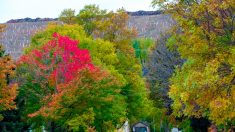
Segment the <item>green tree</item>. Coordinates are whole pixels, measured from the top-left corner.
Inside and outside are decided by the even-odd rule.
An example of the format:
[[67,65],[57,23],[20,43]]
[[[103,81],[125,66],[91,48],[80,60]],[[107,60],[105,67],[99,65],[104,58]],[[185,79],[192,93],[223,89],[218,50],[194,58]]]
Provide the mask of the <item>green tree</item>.
[[100,20],[101,20],[106,17],[104,16],[108,13],[107,12],[106,10],[102,10],[96,5],[87,5],[81,10],[80,10],[79,14],[77,16],[78,24],[82,25],[84,28],[85,32],[89,35],[91,35],[96,27],[95,21]]
[[143,68],[146,64],[147,60],[149,56],[150,51],[151,53],[151,48],[153,48],[154,42],[155,41],[150,38],[137,38],[139,39],[134,39],[132,42],[134,50],[135,50],[135,54],[136,58],[138,58],[140,61]]
[[131,44],[132,40],[137,37],[137,33],[136,29],[132,28],[129,28],[127,24],[129,19],[129,16],[124,9],[119,9],[115,12],[110,12],[106,15],[105,19],[100,21],[98,20],[95,22],[96,26],[96,28],[93,33],[93,36],[96,38],[101,38],[108,41],[112,42],[115,44],[115,48],[121,52],[121,53],[132,56],[134,55],[134,50]]
[[76,22],[75,10],[73,10],[69,8],[70,9],[64,9],[59,16],[59,20],[67,24],[75,24]]
[[171,47],[177,47],[177,49],[181,55],[186,61],[182,67],[177,69],[174,75],[171,79],[171,83],[169,95],[172,100],[174,101],[172,105],[174,115],[190,117],[206,117],[218,125],[222,124],[225,125],[234,124],[235,117],[234,106],[235,81],[234,60],[235,60],[234,47],[235,40],[234,23],[235,2],[230,0],[203,0],[199,1],[187,0],[178,1],[158,0],[154,0],[153,4],[162,7],[167,12],[171,14],[177,22],[176,28],[173,30],[174,34],[168,41],[168,45]]
[[123,76],[127,82],[125,87],[123,87],[123,94],[127,97],[128,107],[128,118],[132,122],[134,122],[147,119],[151,112],[148,112],[153,109],[152,102],[148,98],[148,90],[142,76],[142,68],[138,60],[135,56],[134,50],[132,46],[132,40],[136,37],[137,33],[135,29],[130,29],[127,25],[129,17],[124,9],[120,9],[115,12],[108,12],[104,20],[100,21],[96,21],[96,28],[94,31],[93,36],[96,38],[101,38],[105,40],[113,43],[115,48],[115,52],[118,58],[119,62],[114,66]]

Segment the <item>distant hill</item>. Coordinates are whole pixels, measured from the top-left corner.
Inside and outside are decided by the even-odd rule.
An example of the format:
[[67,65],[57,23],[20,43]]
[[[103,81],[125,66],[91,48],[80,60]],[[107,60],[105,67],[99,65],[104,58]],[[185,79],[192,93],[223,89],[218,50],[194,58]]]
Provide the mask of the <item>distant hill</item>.
[[[3,44],[7,53],[11,54],[14,59],[20,58],[18,57],[22,54],[23,48],[28,46],[30,43],[30,37],[39,31],[45,29],[48,23],[53,21],[54,22],[60,22],[55,18],[39,18],[33,19],[29,18],[26,18],[22,19],[14,19],[10,20],[6,23],[7,27],[6,26],[5,32],[1,33],[0,36],[3,35],[0,39],[0,44]],[[169,15],[162,14],[162,12],[160,11],[138,11],[136,12],[127,12],[130,16],[129,22],[128,23],[128,27],[132,28],[136,28],[138,32],[138,37],[148,37],[152,38],[156,40],[159,39],[159,38],[161,34],[166,32],[171,26],[175,24],[175,23],[171,18]]]
[[30,41],[30,37],[39,31],[45,29],[48,23],[49,22],[18,22],[16,23],[6,23],[6,25],[5,32],[1,33],[0,34],[1,38],[0,39],[0,44],[4,44],[3,45],[5,49],[6,53],[8,53],[15,59],[19,58],[20,55],[22,55],[23,48],[27,47],[29,45]]

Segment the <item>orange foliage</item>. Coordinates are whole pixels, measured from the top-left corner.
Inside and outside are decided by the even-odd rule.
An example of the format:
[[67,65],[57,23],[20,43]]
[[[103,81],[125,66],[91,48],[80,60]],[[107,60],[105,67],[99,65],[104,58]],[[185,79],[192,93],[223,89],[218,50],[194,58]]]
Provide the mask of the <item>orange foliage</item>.
[[0,111],[14,109],[16,107],[15,104],[14,99],[16,98],[17,92],[17,84],[13,83],[9,83],[9,77],[10,77],[15,74],[14,73],[15,65],[14,66],[13,62],[9,56],[4,55],[3,49],[1,45],[0,46]]

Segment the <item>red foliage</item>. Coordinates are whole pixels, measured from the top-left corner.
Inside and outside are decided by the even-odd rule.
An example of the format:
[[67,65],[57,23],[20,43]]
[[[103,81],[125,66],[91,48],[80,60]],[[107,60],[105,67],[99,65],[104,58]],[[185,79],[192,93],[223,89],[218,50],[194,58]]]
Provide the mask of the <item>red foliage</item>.
[[[67,105],[68,107],[78,100],[79,104],[83,106],[81,108],[87,109],[86,108],[90,107],[86,101],[90,99],[90,100],[95,102],[99,101],[108,102],[113,99],[112,96],[107,96],[111,93],[106,89],[111,88],[115,88],[120,85],[118,80],[106,71],[94,66],[91,62],[91,58],[88,50],[80,49],[78,47],[78,41],[72,40],[68,37],[53,33],[53,39],[38,49],[36,49],[25,55],[21,57],[19,61],[18,60],[19,65],[26,65],[27,70],[33,79],[29,82],[33,84],[36,83],[40,85],[40,91],[44,94],[36,93],[41,97],[39,101],[41,103],[41,107],[27,115],[30,117],[34,117],[40,115],[44,117],[54,119],[62,117],[67,111]],[[108,91],[104,93],[102,91]],[[97,95],[92,94],[96,93]],[[25,67],[21,68],[24,69]]]
[[79,49],[78,46],[79,41],[73,40],[66,36],[61,36],[55,32],[53,35],[53,39],[38,49],[33,50],[29,53],[22,56],[17,63],[20,65],[27,65],[27,69],[29,73],[35,77],[30,83],[36,83],[40,84],[41,88],[47,91],[49,86],[55,88],[55,91],[52,91],[45,96],[43,98],[40,102],[44,102],[44,106],[37,111],[28,115],[29,117],[33,117],[39,114],[39,113],[44,116],[48,116],[46,112],[41,112],[47,109],[51,109],[58,108],[61,97],[65,93],[71,89],[71,87],[65,87],[65,85],[68,85],[79,77],[81,72],[87,71],[93,73],[94,73],[100,70],[94,66],[91,62],[91,58],[88,50],[83,49]]
[[78,46],[79,41],[70,39],[69,37],[65,36],[60,36],[59,34],[55,33],[53,35],[53,40],[49,41],[47,44],[43,45],[40,49],[36,49],[32,51],[28,54],[22,56],[18,62],[19,63],[25,63],[32,67],[37,67],[37,71],[36,74],[38,77],[42,76],[47,78],[48,79],[56,85],[62,83],[67,83],[73,79],[79,71],[86,69],[90,70],[94,70],[94,66],[91,62],[91,58],[88,50],[83,49],[79,49]]

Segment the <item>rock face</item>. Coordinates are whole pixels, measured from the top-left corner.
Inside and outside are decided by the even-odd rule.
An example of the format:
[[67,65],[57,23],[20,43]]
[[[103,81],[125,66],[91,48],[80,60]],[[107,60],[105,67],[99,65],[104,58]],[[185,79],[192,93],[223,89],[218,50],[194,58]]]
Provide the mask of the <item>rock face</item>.
[[[30,42],[30,37],[32,36],[38,31],[45,29],[45,28],[49,22],[54,21],[54,22],[58,19],[46,18],[38,18],[34,19],[28,18],[24,18],[26,19],[17,19],[8,21],[6,24],[5,32],[1,33],[0,44],[3,44],[7,53],[8,53],[16,60],[21,54],[22,56],[23,48],[28,46]],[[140,11],[136,12],[129,12],[130,16],[129,23],[128,21],[128,26],[131,28],[136,28],[138,32],[138,37],[148,37],[152,38],[156,40],[159,39],[160,35],[168,30],[171,26],[175,24],[175,22],[171,19],[172,18],[168,15],[161,14],[161,11]]]
[[4,44],[3,45],[7,54],[8,52],[12,57],[15,61],[21,54],[22,56],[23,48],[27,47],[30,43],[30,37],[36,33],[38,31],[45,29],[46,25],[47,27],[48,22],[20,22],[18,23],[6,23],[6,25],[5,32],[1,33],[0,34],[1,38],[0,39],[0,44]]
[[155,40],[159,39],[161,35],[162,34],[163,34],[172,27],[175,23],[175,22],[169,15],[159,14],[158,15],[154,15],[138,16],[130,16],[130,17],[128,25],[130,27],[136,28],[138,32],[138,37],[149,37]]

